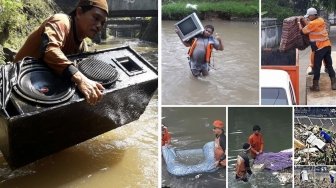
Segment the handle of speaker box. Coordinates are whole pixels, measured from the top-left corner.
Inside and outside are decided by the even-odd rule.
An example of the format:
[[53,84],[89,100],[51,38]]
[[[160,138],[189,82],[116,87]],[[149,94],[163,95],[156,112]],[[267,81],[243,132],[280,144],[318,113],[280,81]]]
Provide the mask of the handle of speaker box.
[[5,65],[1,67],[2,79],[2,89],[1,104],[2,102],[1,106],[1,110],[5,116],[9,117],[9,115],[6,110],[6,105],[8,100],[6,99],[10,96],[7,95],[7,80],[8,78],[6,76],[6,69],[5,71],[6,66]]

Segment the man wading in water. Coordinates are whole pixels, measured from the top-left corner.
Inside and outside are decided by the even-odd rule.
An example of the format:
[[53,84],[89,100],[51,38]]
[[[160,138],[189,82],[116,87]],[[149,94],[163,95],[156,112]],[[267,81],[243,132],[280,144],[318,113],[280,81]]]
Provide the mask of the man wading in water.
[[226,137],[224,133],[224,123],[220,120],[215,120],[213,123],[213,131],[215,135],[215,148],[214,152],[216,161],[216,165],[220,167],[225,167],[226,165],[226,156],[225,152],[226,148]]
[[212,35],[214,31],[214,27],[211,25],[206,25],[204,30],[202,34],[200,34],[189,40],[185,42],[183,40],[182,42],[186,47],[190,47],[188,53],[189,59],[189,63],[192,74],[196,77],[203,75],[203,76],[207,76],[209,73],[209,67],[212,50],[214,48],[217,50],[223,51],[224,49],[221,39],[216,32],[216,37],[213,37]]

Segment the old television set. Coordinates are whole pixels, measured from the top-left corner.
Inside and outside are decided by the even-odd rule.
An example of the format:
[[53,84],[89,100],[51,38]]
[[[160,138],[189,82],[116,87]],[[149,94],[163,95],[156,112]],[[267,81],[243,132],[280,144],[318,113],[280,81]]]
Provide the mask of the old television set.
[[199,34],[203,32],[204,30],[203,26],[196,14],[197,13],[193,13],[191,14],[175,24],[175,26],[178,32],[177,32],[182,41],[186,41]]

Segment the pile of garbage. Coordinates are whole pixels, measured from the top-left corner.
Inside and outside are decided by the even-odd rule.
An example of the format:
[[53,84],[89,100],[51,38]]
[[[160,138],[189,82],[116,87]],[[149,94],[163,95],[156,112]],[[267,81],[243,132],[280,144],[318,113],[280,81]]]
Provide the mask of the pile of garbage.
[[300,179],[300,175],[295,174],[294,177],[294,187],[301,187],[308,188],[312,188],[316,187],[314,183],[314,179],[312,178],[308,179],[307,181],[303,181]]
[[322,140],[319,136],[319,127],[315,125],[296,124],[294,128],[294,146],[295,150],[294,155],[294,164],[297,165],[335,165],[336,163],[335,147],[325,143],[323,137]]
[[336,186],[334,185],[336,184],[332,184],[330,181],[330,178],[328,173],[326,173],[324,177],[315,178],[315,184],[319,186],[317,187],[324,188],[328,188]]

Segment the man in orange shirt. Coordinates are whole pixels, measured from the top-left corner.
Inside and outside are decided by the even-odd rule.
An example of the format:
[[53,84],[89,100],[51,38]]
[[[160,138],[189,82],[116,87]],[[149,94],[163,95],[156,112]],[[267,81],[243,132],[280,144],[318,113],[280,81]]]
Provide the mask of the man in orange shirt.
[[324,60],[327,71],[331,80],[331,86],[332,90],[336,90],[336,85],[335,72],[332,65],[331,52],[331,45],[325,23],[323,18],[317,16],[317,10],[314,8],[309,8],[305,16],[307,18],[310,20],[303,29],[300,20],[301,18],[298,19],[298,23],[299,27],[303,34],[308,34],[312,51],[314,54],[314,63],[313,70],[314,74],[313,81],[313,85],[309,88],[313,91],[319,91],[320,89],[319,87],[320,71],[322,63],[322,60]]
[[251,151],[250,149],[251,156],[254,160],[256,157],[256,156],[262,153],[264,148],[264,142],[262,134],[260,133],[261,129],[259,125],[255,125],[253,128],[253,134],[250,135],[248,141],[248,142],[251,146]]
[[102,97],[102,90],[105,88],[100,84],[88,78],[80,72],[66,56],[67,55],[80,53],[84,52],[87,47],[84,38],[88,37],[92,38],[102,29],[108,15],[108,5],[106,0],[80,0],[75,9],[69,15],[61,13],[53,15],[42,23],[41,26],[31,33],[22,47],[16,55],[14,62],[17,62],[28,56],[43,60],[50,68],[58,74],[65,76],[72,80],[80,91],[85,97],[88,103],[93,104],[97,103]]
[[226,137],[224,133],[224,123],[220,120],[215,120],[213,123],[214,129],[213,127],[213,131],[215,135],[215,158],[218,165],[219,166],[223,167],[226,166],[226,156],[225,152],[226,148]]
[[170,144],[171,140],[171,136],[169,132],[168,133],[168,128],[166,126],[162,125],[162,146]]

